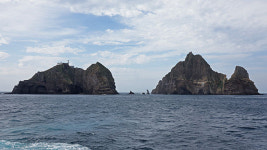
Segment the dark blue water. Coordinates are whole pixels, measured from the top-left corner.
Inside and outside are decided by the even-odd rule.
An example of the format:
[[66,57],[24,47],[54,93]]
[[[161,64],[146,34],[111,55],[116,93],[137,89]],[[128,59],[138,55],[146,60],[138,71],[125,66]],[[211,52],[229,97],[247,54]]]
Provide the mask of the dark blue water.
[[267,95],[251,96],[192,96],[170,95],[115,95],[111,96],[73,95],[0,95],[0,149],[81,149],[104,150],[158,150],[197,149],[267,149]]

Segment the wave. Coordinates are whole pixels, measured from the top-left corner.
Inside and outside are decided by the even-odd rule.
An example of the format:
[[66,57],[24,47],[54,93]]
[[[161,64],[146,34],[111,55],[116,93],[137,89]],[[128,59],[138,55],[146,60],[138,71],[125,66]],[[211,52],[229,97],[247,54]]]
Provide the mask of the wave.
[[13,142],[5,140],[0,140],[0,149],[3,150],[15,150],[19,149],[24,150],[47,150],[45,149],[54,150],[86,150],[90,150],[89,148],[82,146],[78,144],[74,144],[60,143],[47,143],[43,142],[35,143],[27,143]]

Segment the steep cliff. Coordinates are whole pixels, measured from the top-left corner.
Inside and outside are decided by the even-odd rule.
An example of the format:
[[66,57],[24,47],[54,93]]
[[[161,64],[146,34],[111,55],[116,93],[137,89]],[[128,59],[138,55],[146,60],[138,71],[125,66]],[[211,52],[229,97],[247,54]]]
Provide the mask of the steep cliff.
[[187,56],[185,60],[186,61],[179,62],[176,66],[172,68],[171,72],[166,75],[158,84],[156,88],[151,92],[154,94],[222,94],[223,92],[223,87],[226,77],[224,74],[222,74],[215,72],[211,69],[209,64],[199,55],[194,55],[191,51]]
[[[212,70],[209,64],[199,55],[194,55],[191,51],[187,56],[185,60],[180,62],[174,66],[168,74],[160,81],[156,87],[152,92],[152,94],[236,94],[239,88],[247,85],[251,86],[251,82],[249,82],[246,78],[239,80],[241,78],[246,77],[244,70],[238,69],[238,73],[235,74],[236,78],[232,78],[228,81],[225,74],[218,73]],[[239,94],[248,94],[243,92],[248,90],[251,93],[257,94],[258,92],[256,89],[244,87],[243,91],[239,91]]]
[[98,62],[95,64],[94,64],[87,68],[84,74],[83,79],[84,83],[83,86],[85,90],[84,93],[89,94],[117,94],[115,83],[111,73],[108,69]]
[[242,67],[238,66],[236,66],[234,74],[231,77],[225,84],[224,94],[231,95],[255,95],[259,94],[258,91],[258,90],[254,84],[254,82],[249,79],[249,75],[247,71]]
[[20,81],[18,85],[14,87],[12,93],[15,94],[117,94],[114,80],[111,73],[108,69],[98,62],[92,65],[85,70],[79,68],[75,68],[66,63],[59,64],[53,67],[46,71],[36,73],[32,78],[28,80]]

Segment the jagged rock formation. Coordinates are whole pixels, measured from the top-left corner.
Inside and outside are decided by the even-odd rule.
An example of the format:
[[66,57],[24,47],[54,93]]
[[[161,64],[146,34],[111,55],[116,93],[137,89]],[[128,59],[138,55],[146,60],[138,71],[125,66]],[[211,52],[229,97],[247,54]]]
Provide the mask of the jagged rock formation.
[[194,55],[191,51],[187,56],[185,60],[180,62],[173,67],[170,73],[169,73],[159,82],[157,86],[152,92],[152,94],[225,94],[229,95],[236,94],[259,94],[257,89],[254,84],[251,80],[249,80],[247,71],[241,67],[237,67],[235,72],[229,81],[227,79],[225,74],[218,73],[212,70],[209,64],[199,55]]
[[244,68],[240,66],[236,66],[234,74],[231,77],[225,84],[225,87],[224,94],[233,95],[255,95],[259,94],[258,91],[258,90],[254,84],[249,78],[249,74],[248,73]]
[[130,91],[129,94],[136,94],[134,92]]
[[115,83],[111,73],[106,67],[101,64],[102,63],[96,62],[98,63],[92,65],[85,70],[79,68],[75,68],[67,63],[61,63],[53,67],[46,71],[36,73],[30,80],[20,81],[18,85],[14,87],[12,93],[15,94],[117,94]]

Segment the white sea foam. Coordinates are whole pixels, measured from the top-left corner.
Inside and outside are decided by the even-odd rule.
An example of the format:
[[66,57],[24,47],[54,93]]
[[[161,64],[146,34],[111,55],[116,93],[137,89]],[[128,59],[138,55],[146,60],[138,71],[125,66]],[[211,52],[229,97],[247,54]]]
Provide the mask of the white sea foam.
[[89,148],[81,146],[82,145],[76,144],[58,143],[46,143],[42,142],[38,143],[28,143],[12,142],[4,140],[0,140],[0,149],[3,150],[48,150],[46,149],[51,150],[90,150]]

